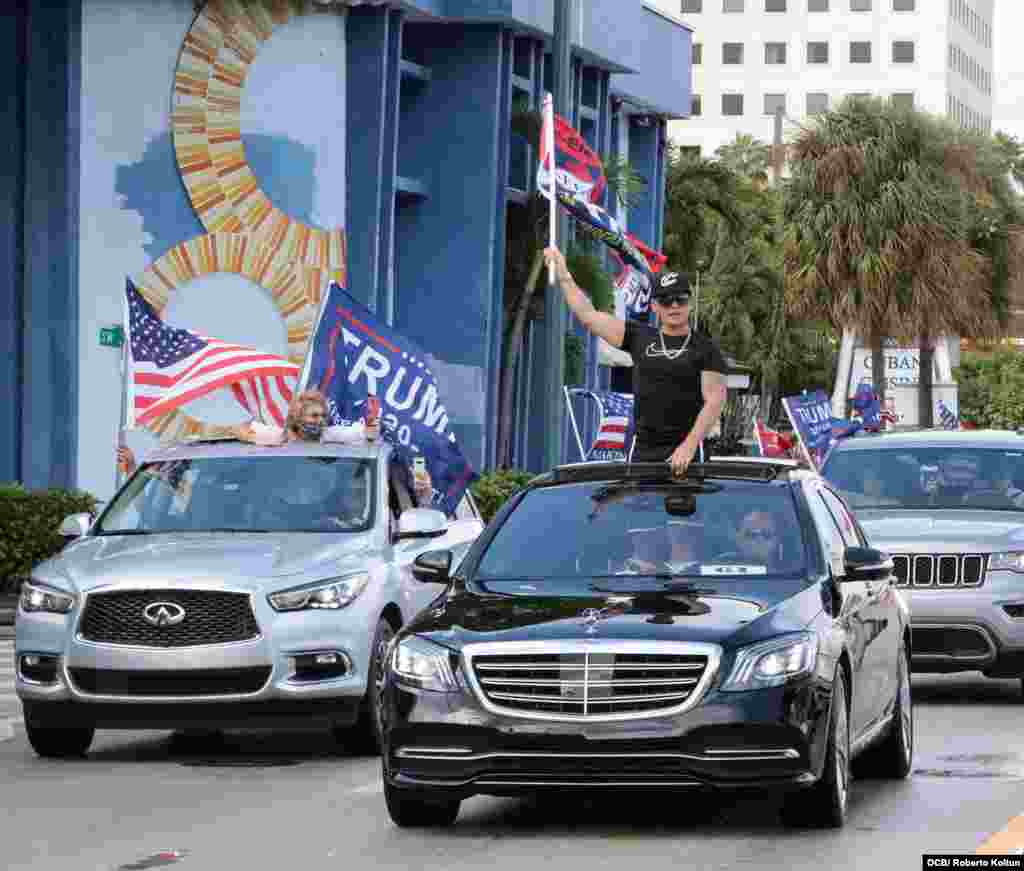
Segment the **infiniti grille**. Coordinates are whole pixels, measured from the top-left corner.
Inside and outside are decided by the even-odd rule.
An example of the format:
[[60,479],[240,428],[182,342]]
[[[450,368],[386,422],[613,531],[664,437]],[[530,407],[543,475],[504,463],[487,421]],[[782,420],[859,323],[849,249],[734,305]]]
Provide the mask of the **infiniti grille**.
[[[161,648],[172,648],[229,643],[249,640],[259,636],[259,629],[252,611],[249,594],[223,591],[165,589],[161,590],[122,590],[89,594],[87,598],[78,633],[84,640],[109,644]],[[184,619],[176,625],[154,626],[144,618],[143,613],[147,606],[160,602],[173,603],[184,609]]]

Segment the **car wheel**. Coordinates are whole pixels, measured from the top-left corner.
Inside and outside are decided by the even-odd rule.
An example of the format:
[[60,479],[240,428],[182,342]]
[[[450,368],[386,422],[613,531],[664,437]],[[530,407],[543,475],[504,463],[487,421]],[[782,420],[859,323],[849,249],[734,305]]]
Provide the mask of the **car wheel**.
[[91,727],[65,728],[41,726],[25,719],[26,733],[30,744],[35,752],[42,758],[72,758],[85,756],[94,738],[95,729]]
[[353,726],[335,730],[335,737],[356,753],[378,754],[383,746],[384,716],[384,692],[386,661],[386,654],[396,630],[386,618],[381,617],[378,622],[371,648],[371,654],[368,670],[368,683],[366,695],[361,706],[359,718]]
[[432,800],[419,794],[396,788],[385,781],[384,786],[385,800],[390,817],[396,825],[403,828],[426,827],[447,827],[453,825],[458,816],[461,801],[451,799],[440,799]]
[[891,728],[883,742],[867,751],[857,761],[855,769],[858,776],[863,776],[892,779],[901,779],[907,777],[912,769],[914,738],[914,732],[910,677],[905,649],[901,649],[899,660],[899,681]]
[[845,822],[849,795],[850,775],[850,745],[845,680],[841,669],[836,674],[833,686],[829,732],[825,761],[821,777],[813,787],[787,795],[783,808],[783,819],[788,825],[834,828],[841,828]]

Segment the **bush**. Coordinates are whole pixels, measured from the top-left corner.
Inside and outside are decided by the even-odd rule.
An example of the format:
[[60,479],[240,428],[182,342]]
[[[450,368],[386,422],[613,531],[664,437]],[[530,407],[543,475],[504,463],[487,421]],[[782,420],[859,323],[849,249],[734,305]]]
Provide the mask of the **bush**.
[[991,354],[965,353],[961,359],[961,365],[954,371],[954,377],[958,384],[958,398],[961,421],[981,428],[1014,429],[1024,425],[1024,354],[1014,350],[1001,349]]
[[489,523],[505,502],[519,490],[523,488],[536,475],[525,471],[510,469],[485,473],[470,487],[473,497],[483,517],[485,523]]
[[18,483],[0,485],[0,592],[13,593],[35,565],[59,552],[66,544],[65,538],[58,534],[59,525],[67,515],[82,512],[95,513],[98,504],[95,497],[85,492],[56,489],[41,491],[28,491]]

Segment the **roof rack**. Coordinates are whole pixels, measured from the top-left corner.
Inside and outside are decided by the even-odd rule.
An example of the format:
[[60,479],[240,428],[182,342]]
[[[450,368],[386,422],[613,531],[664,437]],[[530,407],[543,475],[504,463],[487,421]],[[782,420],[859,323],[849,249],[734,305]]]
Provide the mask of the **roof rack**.
[[777,463],[765,462],[755,463],[723,459],[689,465],[684,478],[675,477],[668,462],[625,463],[620,461],[576,463],[557,466],[551,472],[540,475],[531,480],[530,486],[610,480],[657,483],[680,483],[684,481],[701,481],[709,478],[770,481],[775,480],[780,473],[789,471],[793,468],[791,464],[784,462]]

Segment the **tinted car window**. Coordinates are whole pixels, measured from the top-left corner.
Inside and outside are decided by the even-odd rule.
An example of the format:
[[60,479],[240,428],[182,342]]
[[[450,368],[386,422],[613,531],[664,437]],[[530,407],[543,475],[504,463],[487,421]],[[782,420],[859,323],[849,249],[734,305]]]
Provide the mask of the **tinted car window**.
[[862,449],[834,452],[824,467],[822,475],[838,489],[853,508],[977,508],[1024,509],[1024,451],[1011,451],[988,448],[934,447],[904,447],[896,448]]
[[541,488],[528,492],[500,527],[482,555],[476,574],[478,580],[530,578],[568,579],[626,574],[661,574],[707,576],[789,576],[803,572],[805,564],[804,544],[793,497],[787,485],[727,483],[708,493],[674,487],[620,487],[589,483]]
[[287,532],[356,532],[368,530],[373,524],[374,461],[332,457],[267,457],[201,458],[147,463],[118,495],[100,519],[97,529],[100,534],[215,530]]

